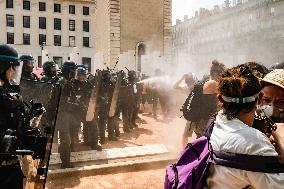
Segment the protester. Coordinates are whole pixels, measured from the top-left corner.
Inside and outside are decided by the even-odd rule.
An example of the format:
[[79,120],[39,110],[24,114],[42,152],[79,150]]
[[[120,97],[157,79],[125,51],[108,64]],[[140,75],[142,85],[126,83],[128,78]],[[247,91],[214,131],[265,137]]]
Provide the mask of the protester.
[[263,97],[261,100],[261,105],[268,105],[272,107],[273,113],[272,118],[273,118],[275,122],[283,122],[284,120],[284,111],[283,113],[284,107],[284,70],[282,69],[275,69],[263,78],[261,81]]
[[[222,110],[218,112],[210,140],[213,150],[225,152],[263,156],[278,156],[278,154],[267,136],[263,133],[256,129],[252,128],[258,99],[262,97],[261,87],[257,77],[253,73],[250,68],[243,65],[241,65],[226,71],[219,82],[218,91],[218,98],[222,105]],[[212,165],[209,176],[206,183],[206,188],[217,189],[255,188],[259,189],[264,188],[283,188],[284,184],[284,174],[282,173],[272,174],[266,173],[254,172],[217,165]],[[281,148],[281,150],[283,145],[279,144]]]
[[197,84],[195,85],[201,84],[202,88],[202,94],[195,94],[195,96],[197,96],[192,99],[192,103],[194,101],[196,102],[192,108],[192,113],[196,114],[198,118],[187,121],[191,121],[191,126],[196,134],[197,138],[202,137],[206,129],[206,124],[211,116],[217,112],[217,90],[218,82],[221,78],[221,74],[223,73],[226,68],[224,64],[221,63],[216,60],[213,60],[212,63],[210,70],[210,76],[208,80],[205,76],[205,80],[201,81]]
[[[173,87],[176,91],[174,92],[179,93],[174,95],[176,96],[180,96],[184,94],[187,95],[189,95],[193,87],[195,82],[195,78],[194,78],[192,73],[188,73],[190,74],[185,74],[177,81]],[[191,137],[192,137],[193,131],[193,127],[192,129],[191,124],[188,120],[187,122],[183,133],[182,140],[182,146],[185,146],[188,142],[188,138]],[[183,86],[180,84],[184,81],[186,84],[187,85]],[[183,100],[183,102],[186,97],[181,99]],[[176,99],[179,100],[180,98]]]

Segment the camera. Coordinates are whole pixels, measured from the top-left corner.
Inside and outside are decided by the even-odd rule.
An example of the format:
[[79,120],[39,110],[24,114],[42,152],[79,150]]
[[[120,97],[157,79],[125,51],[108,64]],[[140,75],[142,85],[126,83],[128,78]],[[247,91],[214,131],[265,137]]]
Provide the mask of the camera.
[[9,129],[3,130],[1,135],[0,133],[0,153],[2,156],[25,155],[32,155],[32,159],[45,159],[45,154],[47,142],[47,137],[42,134],[41,130],[37,127],[31,127],[30,123],[33,118],[41,116],[45,111],[44,106],[40,103],[35,103],[32,101],[30,101],[30,104],[26,103],[25,104],[28,109],[24,109],[17,113],[18,118],[16,118],[20,120],[18,127],[15,129],[11,129],[7,126]]

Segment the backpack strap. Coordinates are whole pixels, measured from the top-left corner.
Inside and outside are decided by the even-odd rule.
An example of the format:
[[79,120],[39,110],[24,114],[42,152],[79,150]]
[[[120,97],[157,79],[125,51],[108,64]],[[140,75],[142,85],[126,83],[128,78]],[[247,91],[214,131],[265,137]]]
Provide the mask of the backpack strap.
[[211,136],[214,126],[214,123],[216,119],[216,115],[212,115],[208,121],[207,124],[204,136],[206,136],[208,139],[209,140]]
[[279,163],[277,156],[262,156],[254,155],[242,154],[238,154],[234,153],[217,151],[213,151],[213,161],[216,165],[220,165],[232,168],[240,169],[248,171],[267,173],[284,173],[284,164]]

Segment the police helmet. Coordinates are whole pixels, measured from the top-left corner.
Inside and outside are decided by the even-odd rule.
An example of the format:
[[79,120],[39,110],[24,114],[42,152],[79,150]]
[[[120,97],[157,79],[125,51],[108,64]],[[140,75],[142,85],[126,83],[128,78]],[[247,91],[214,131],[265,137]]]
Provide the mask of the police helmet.
[[136,72],[134,70],[130,70],[128,73],[128,77],[130,77],[135,78],[136,76]]
[[29,55],[21,55],[19,58],[20,61],[27,62],[32,62],[33,64],[34,60],[33,56]]
[[52,74],[52,68],[55,68],[56,70],[56,63],[53,61],[46,61],[45,63],[44,61],[43,68],[43,72],[46,74]]
[[75,62],[71,61],[67,61],[63,63],[61,69],[62,74],[66,77],[69,78],[69,73],[72,71],[74,71],[75,74],[76,66]]
[[75,62],[71,61],[67,61],[63,63],[61,69],[62,73],[63,72],[71,70],[76,70],[76,66]]
[[16,50],[12,47],[8,45],[4,44],[1,44],[0,47],[0,71],[1,73],[4,72],[12,66],[17,66],[19,65],[18,58],[18,54]]
[[80,76],[86,76],[86,68],[81,66],[79,66],[78,68],[77,66],[76,73],[77,77]]
[[103,80],[107,80],[111,78],[111,72],[108,70],[103,70],[101,71],[102,77]]
[[130,70],[129,72],[128,70],[128,77],[129,81],[135,81],[137,79],[137,75],[135,71],[134,70]]

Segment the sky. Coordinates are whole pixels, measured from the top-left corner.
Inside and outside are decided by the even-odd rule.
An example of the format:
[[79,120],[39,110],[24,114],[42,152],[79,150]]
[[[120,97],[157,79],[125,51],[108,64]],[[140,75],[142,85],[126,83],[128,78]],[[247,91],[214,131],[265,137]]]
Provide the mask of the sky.
[[193,16],[194,16],[196,10],[199,10],[199,8],[204,8],[211,9],[215,6],[213,5],[222,5],[224,2],[224,0],[172,0],[172,24],[174,25],[177,19],[183,20],[184,16],[185,15],[189,15],[189,18]]

